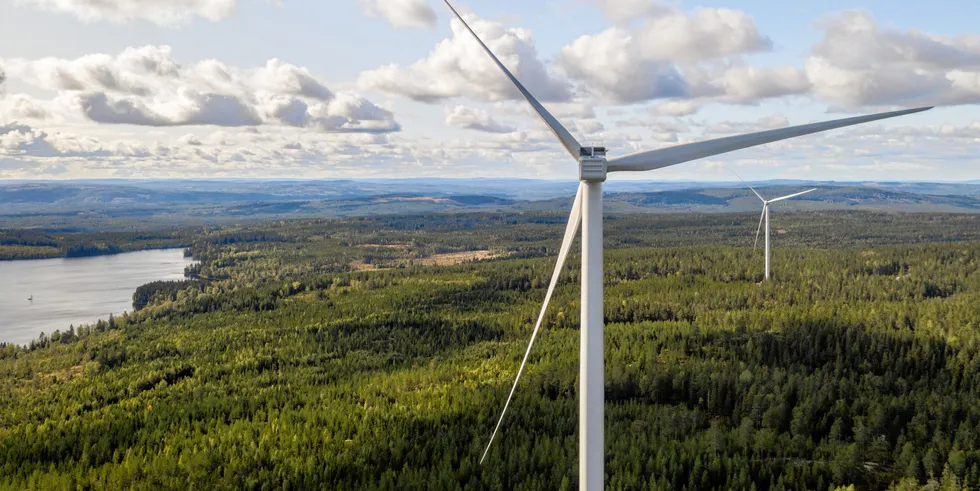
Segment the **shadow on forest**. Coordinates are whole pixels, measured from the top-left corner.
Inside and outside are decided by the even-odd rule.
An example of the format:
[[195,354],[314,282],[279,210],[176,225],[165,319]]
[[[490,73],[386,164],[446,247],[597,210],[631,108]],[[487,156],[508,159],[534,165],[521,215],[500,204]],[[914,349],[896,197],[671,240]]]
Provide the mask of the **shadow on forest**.
[[[701,362],[736,364],[773,371],[779,370],[807,375],[818,373],[828,374],[838,378],[873,376],[878,378],[878,393],[896,396],[906,395],[912,386],[927,387],[919,384],[941,382],[945,384],[961,382],[957,373],[948,369],[948,358],[956,354],[944,339],[915,334],[911,331],[893,332],[874,332],[863,328],[849,326],[832,318],[808,319],[782,331],[755,331],[740,329],[733,331],[705,331],[693,327],[688,335],[681,337],[653,333],[645,348],[653,352],[673,350],[683,353],[684,364]],[[665,362],[657,371],[663,374],[653,400],[649,400],[652,394],[629,380],[609,380],[607,384],[607,401],[622,401],[642,399],[658,403],[684,404],[692,408],[699,405],[693,391],[685,389],[686,383],[679,387],[675,382],[676,370]]]

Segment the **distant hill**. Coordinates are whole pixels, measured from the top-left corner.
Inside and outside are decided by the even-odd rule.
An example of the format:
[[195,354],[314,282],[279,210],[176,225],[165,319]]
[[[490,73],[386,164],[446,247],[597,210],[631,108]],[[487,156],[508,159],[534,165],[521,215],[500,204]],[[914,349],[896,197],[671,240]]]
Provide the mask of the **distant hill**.
[[861,183],[865,187],[877,187],[886,189],[916,193],[939,195],[953,195],[980,196],[980,181],[972,181],[961,183],[929,183],[907,182],[873,182]]
[[[184,203],[189,202],[211,202],[282,199],[301,200],[329,199],[397,194],[414,194],[432,196],[483,196],[532,201],[573,195],[578,183],[572,180],[512,179],[481,179],[373,179],[299,180],[237,180],[233,179],[211,180],[89,180],[53,181],[0,181],[0,202],[22,201],[67,203],[66,200],[110,201],[114,199],[129,199],[140,201]],[[802,186],[813,187],[864,187],[940,195],[980,195],[980,181],[956,183],[900,182],[854,182],[773,180],[747,183],[757,188]],[[643,193],[666,191],[745,188],[746,183],[727,181],[711,182],[610,180],[603,186],[607,193]]]
[[[343,217],[397,214],[476,212],[555,212],[568,210],[577,184],[573,181],[460,179],[422,180],[348,180],[280,181],[225,180],[0,182],[0,228],[55,223],[63,227],[78,226],[79,220],[155,221],[159,226],[239,220],[315,217]],[[612,213],[742,212],[757,211],[762,206],[746,186],[751,185],[766,197],[782,196],[817,186],[819,191],[777,204],[779,211],[857,210],[926,212],[980,213],[980,184],[956,183],[900,183],[878,182],[850,183],[791,181],[695,183],[682,182],[610,181],[605,187],[605,207]]]
[[[844,209],[913,212],[935,212],[980,213],[980,197],[928,195],[881,189],[846,186],[821,188],[813,193],[772,205],[780,210],[793,211],[810,211]],[[608,193],[604,198],[605,205],[610,211],[627,212],[737,212],[761,210],[761,201],[747,189],[716,189],[679,190],[644,193]],[[522,208],[529,211],[554,211],[568,209],[572,198],[558,198],[553,200],[545,200],[524,204]],[[792,194],[810,188],[807,186],[777,186],[773,187],[761,187],[757,190],[765,197],[770,198]]]
[[238,202],[246,200],[271,200],[282,199],[279,195],[263,193],[235,193],[201,190],[158,190],[127,186],[52,184],[24,184],[22,185],[0,186],[0,203],[13,205],[22,204],[56,205],[63,206],[90,206],[95,207],[114,204],[133,203],[172,204],[181,203],[217,203]]

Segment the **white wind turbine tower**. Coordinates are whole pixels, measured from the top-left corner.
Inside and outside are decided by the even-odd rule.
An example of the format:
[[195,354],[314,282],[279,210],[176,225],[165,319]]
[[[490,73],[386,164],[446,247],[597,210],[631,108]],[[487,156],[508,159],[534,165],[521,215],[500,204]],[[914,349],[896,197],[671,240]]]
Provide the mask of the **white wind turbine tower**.
[[603,276],[602,185],[609,172],[648,171],[772,142],[852,125],[924,111],[932,107],[926,107],[855,117],[728,137],[631,154],[607,159],[605,147],[584,147],[544,108],[497,58],[447,0],[443,0],[453,13],[542,119],[578,164],[580,184],[574,201],[555,269],[529,343],[508,398],[481,461],[485,458],[504,418],[543,320],[544,315],[573,240],[582,224],[581,323],[579,406],[579,483],[582,490],[602,490],[604,481],[604,403]]
[[800,196],[817,190],[816,188],[801,192],[769,200],[764,199],[755,189],[748,187],[764,204],[762,214],[757,232],[754,249],[758,247],[759,234],[762,230],[763,220],[765,221],[765,279],[769,280],[771,276],[770,258],[771,260],[770,237],[769,204],[776,202]]

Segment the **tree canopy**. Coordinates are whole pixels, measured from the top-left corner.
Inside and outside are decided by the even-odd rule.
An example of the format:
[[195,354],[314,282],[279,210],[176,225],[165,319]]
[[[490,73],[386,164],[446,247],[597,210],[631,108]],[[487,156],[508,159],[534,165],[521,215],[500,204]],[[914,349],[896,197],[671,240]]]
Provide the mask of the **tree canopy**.
[[[481,214],[301,221],[206,229],[191,237],[189,252],[202,262],[190,268],[188,281],[146,285],[133,295],[139,311],[42,336],[28,347],[0,346],[0,487],[10,489],[569,489],[577,487],[578,257],[571,257],[511,409],[484,465],[478,462],[517,370],[553,266],[562,216]],[[606,485],[608,489],[922,489],[976,489],[980,484],[980,253],[974,219],[952,216],[951,215],[787,214],[775,217],[774,281],[762,282],[762,255],[750,247],[756,216],[613,216],[608,219],[605,264]],[[921,230],[902,244],[901,231]]]

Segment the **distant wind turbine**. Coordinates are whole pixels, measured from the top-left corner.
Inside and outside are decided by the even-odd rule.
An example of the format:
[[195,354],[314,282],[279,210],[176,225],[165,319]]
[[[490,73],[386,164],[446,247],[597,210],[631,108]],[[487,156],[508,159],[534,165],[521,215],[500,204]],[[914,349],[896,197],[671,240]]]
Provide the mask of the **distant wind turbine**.
[[513,84],[578,164],[580,185],[574,200],[555,269],[528,346],[502,412],[481,460],[485,459],[506,413],[542,323],[549,302],[580,224],[582,228],[581,321],[579,400],[579,485],[582,490],[602,490],[604,481],[604,358],[602,187],[608,172],[648,171],[768,143],[848,126],[919,112],[932,108],[927,107],[882,113],[790,127],[640,152],[608,159],[604,147],[583,147],[553,115],[547,111],[500,61],[469,26],[448,0],[443,0],[455,16],[472,35],[494,63]]
[[769,205],[776,202],[800,196],[817,190],[816,188],[801,192],[769,200],[764,199],[757,191],[750,187],[749,189],[763,202],[763,207],[762,214],[757,232],[754,249],[758,247],[759,234],[762,228],[763,220],[765,221],[765,279],[768,280],[771,278],[771,271],[770,262],[771,258],[770,237]]
[[[771,258],[770,237],[769,206],[772,203],[800,196],[817,190],[817,188],[769,200],[764,199],[753,187],[747,186],[763,203],[763,209],[756,235],[754,250],[757,249],[759,237],[764,220],[766,233],[765,240],[765,279],[769,280],[771,276],[770,259]],[[727,169],[740,180],[747,185],[748,184],[741,176],[731,169]]]

